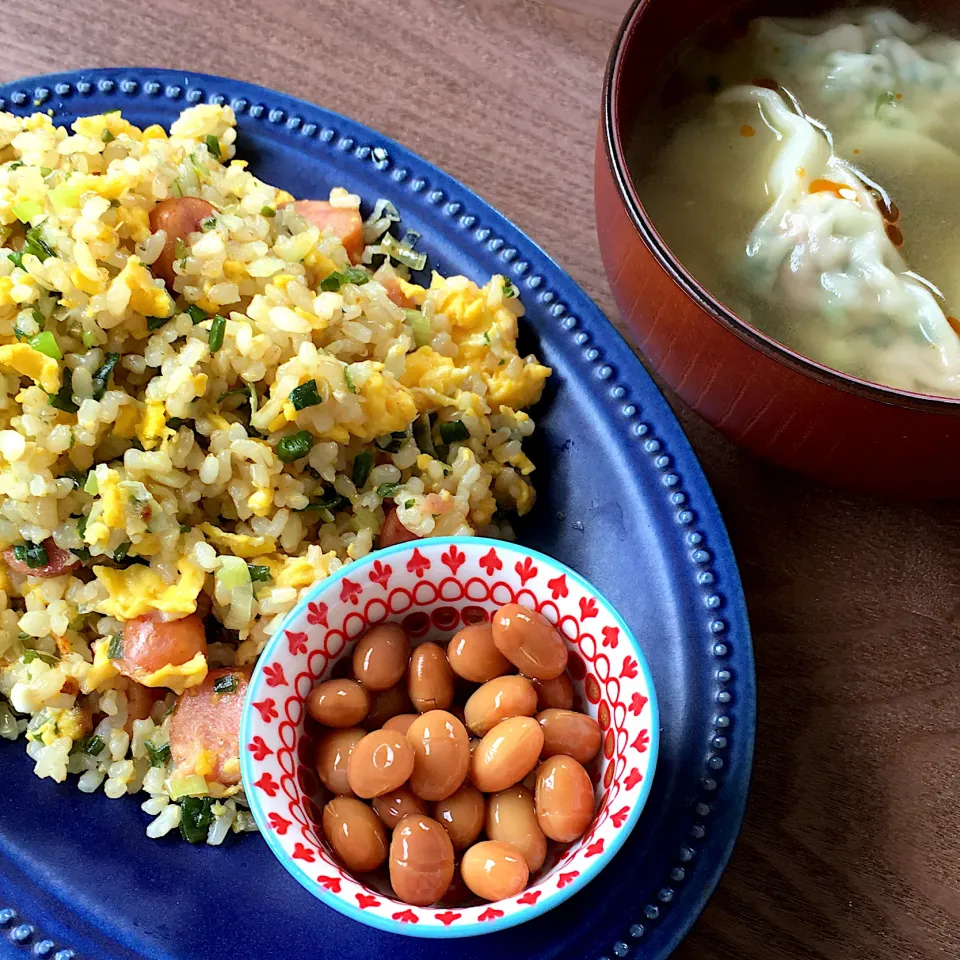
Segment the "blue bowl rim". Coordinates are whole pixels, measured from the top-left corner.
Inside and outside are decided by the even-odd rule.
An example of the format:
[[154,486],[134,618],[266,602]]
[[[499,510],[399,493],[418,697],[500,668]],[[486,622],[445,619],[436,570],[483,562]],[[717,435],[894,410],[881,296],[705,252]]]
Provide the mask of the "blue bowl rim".
[[[572,883],[543,897],[528,909],[491,920],[458,926],[424,926],[404,923],[366,912],[318,885],[302,866],[293,862],[280,845],[266,820],[256,791],[246,794],[250,809],[270,850],[285,869],[310,893],[325,904],[351,919],[394,934],[433,939],[456,939],[498,932],[533,920],[563,903],[597,877],[618,852],[631,834],[646,806],[657,769],[660,741],[660,715],[656,689],[645,655],[632,631],[613,604],[585,577],[561,562],[539,551],[511,542],[482,537],[452,536],[425,539],[432,547],[450,545],[507,549],[549,565],[561,571],[589,592],[613,617],[636,656],[650,695],[650,767],[629,820],[599,857],[581,870]],[[362,558],[347,564],[312,587],[285,616],[257,659],[249,684],[252,689],[259,681],[272,651],[280,642],[287,623],[303,614],[309,604],[314,602],[348,574],[355,576],[367,566],[395,555],[412,552],[422,541],[412,541],[373,551]],[[243,708],[240,731],[241,772],[243,782],[253,783],[252,759],[244,746],[248,740],[252,704],[249,696]]]

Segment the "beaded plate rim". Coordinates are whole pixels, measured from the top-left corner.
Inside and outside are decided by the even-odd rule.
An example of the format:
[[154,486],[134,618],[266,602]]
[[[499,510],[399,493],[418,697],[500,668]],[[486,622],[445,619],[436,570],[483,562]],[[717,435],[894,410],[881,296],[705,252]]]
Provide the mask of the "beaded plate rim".
[[[496,255],[522,288],[572,339],[600,389],[606,386],[605,406],[612,420],[618,414],[628,440],[639,444],[654,473],[658,475],[677,524],[688,530],[682,538],[706,614],[702,629],[712,639],[708,654],[720,665],[714,670],[715,728],[707,741],[699,796],[693,801],[691,827],[657,893],[636,907],[637,919],[597,960],[624,959],[643,947],[650,933],[672,910],[677,888],[694,876],[689,867],[708,832],[706,821],[718,796],[724,796],[729,834],[705,875],[695,877],[702,892],[655,955],[644,950],[644,957],[667,957],[685,936],[705,906],[727,864],[742,823],[751,774],[755,729],[755,676],[750,631],[737,567],[721,516],[697,458],[667,403],[621,336],[569,275],[521,230],[464,185],[396,141],[330,109],[244,81],[189,71],[130,66],[78,70],[23,78],[0,85],[0,108],[20,115],[41,110],[73,117],[69,104],[95,94],[124,101],[165,98],[182,108],[202,102],[232,106],[240,128],[249,117],[341,155],[372,166],[471,233],[473,242]],[[37,926],[20,917],[15,908],[0,902],[0,928],[9,930],[7,945],[30,948],[36,956],[72,960],[78,954],[38,934]],[[738,767],[728,766],[735,702],[741,715],[737,724],[741,755]],[[658,408],[643,418],[639,402],[630,401],[632,393],[649,395],[644,405]],[[627,366],[638,388],[617,381],[617,367]],[[562,300],[549,286],[548,279],[569,290]],[[682,460],[685,482],[674,467]],[[532,272],[533,260],[543,265]]]

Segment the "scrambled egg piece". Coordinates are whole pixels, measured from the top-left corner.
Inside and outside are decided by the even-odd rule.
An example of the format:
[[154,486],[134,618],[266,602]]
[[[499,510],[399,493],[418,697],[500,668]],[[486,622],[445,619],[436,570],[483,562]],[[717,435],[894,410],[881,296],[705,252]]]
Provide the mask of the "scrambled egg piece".
[[119,474],[114,470],[110,470],[104,480],[100,482],[98,486],[102,510],[101,517],[102,522],[114,529],[125,529],[125,515],[123,497],[119,487]]
[[423,346],[406,358],[406,371],[400,380],[403,385],[413,390],[419,413],[434,411],[456,395],[470,371],[468,367],[457,367],[452,358],[442,356],[428,346]]
[[551,375],[551,369],[536,362],[524,363],[521,374],[515,378],[502,369],[486,379],[490,389],[488,399],[492,407],[506,406],[514,408],[526,407],[537,403],[541,397],[545,380]]
[[364,400],[364,418],[362,423],[348,425],[349,432],[360,439],[367,440],[396,431],[405,430],[418,414],[417,405],[409,391],[391,375],[382,373],[382,364],[375,364],[377,368],[363,384],[358,394]]
[[185,558],[181,558],[179,565],[180,577],[177,583],[171,585],[162,580],[155,571],[145,565],[135,565],[125,569],[115,569],[96,565],[92,571],[110,595],[100,603],[97,608],[99,612],[125,621],[156,610],[165,614],[178,614],[182,616],[195,612],[197,598],[203,586],[205,573]]
[[200,685],[204,680],[208,671],[207,661],[203,654],[198,652],[190,661],[179,665],[168,664],[153,672],[145,675],[138,675],[135,679],[141,684],[148,687],[167,687],[179,695],[183,693],[185,689]]
[[120,672],[108,655],[109,639],[104,639],[94,644],[94,662],[81,681],[81,688],[84,693],[89,693],[100,688],[104,684],[118,676]]
[[146,404],[146,408],[141,421],[137,427],[136,432],[145,450],[151,450],[164,440],[172,432],[166,425],[166,417],[165,404],[161,401],[150,401]]
[[111,283],[111,289],[116,285],[126,286],[129,291],[129,308],[145,316],[150,317],[167,318],[173,315],[175,307],[162,282],[154,278],[137,256],[130,256],[122,270]]
[[58,362],[25,343],[16,343],[0,346],[0,366],[10,367],[19,374],[31,378],[49,394],[56,393],[60,388],[60,371]]
[[221,529],[208,522],[200,524],[200,530],[206,535],[207,539],[222,551],[244,559],[252,559],[275,551],[276,543],[274,538],[232,533]]

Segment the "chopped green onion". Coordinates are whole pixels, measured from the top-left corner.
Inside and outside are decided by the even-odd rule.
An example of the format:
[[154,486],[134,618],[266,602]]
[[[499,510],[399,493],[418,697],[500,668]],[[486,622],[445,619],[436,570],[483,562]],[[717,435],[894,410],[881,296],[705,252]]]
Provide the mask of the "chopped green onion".
[[284,463],[290,463],[307,456],[314,443],[314,439],[310,433],[306,431],[299,432],[282,438],[277,443],[277,454]]
[[268,218],[272,218],[276,216],[276,209],[272,207],[268,206],[264,206],[261,210],[261,215]]
[[312,511],[315,510],[328,511],[332,513],[340,512],[347,509],[350,505],[350,501],[341,495],[334,492],[331,493],[309,503],[307,507],[303,508],[300,512]]
[[208,337],[208,344],[211,354],[215,353],[221,348],[223,344],[226,322],[226,318],[220,315],[217,315],[213,317]]
[[319,404],[323,402],[323,398],[319,393],[317,384],[315,380],[310,380],[293,389],[289,395],[289,398],[295,409],[299,411]]
[[8,170],[12,171],[20,168],[25,166],[24,161],[18,160],[10,163]]
[[43,331],[29,338],[27,342],[32,348],[43,354],[56,360],[62,359],[62,354],[52,333],[48,331]]
[[417,445],[421,452],[426,453],[432,457],[436,457],[437,453],[433,442],[430,415],[425,413],[420,415],[414,423],[414,435]]
[[455,421],[442,422],[438,425],[442,441],[446,444],[462,441],[468,439],[470,435],[468,428],[464,425],[462,421],[454,420]]
[[26,563],[29,568],[34,569],[45,567],[48,563],[48,556],[43,545],[38,543],[27,542],[29,543],[15,545],[13,549],[15,560]]
[[111,376],[120,358],[120,354],[111,352],[106,354],[103,364],[97,369],[92,378],[93,384],[93,389],[92,393],[93,399],[98,401],[102,399],[107,388]]
[[373,465],[373,455],[368,451],[361,451],[354,459],[352,474],[352,480],[355,486],[359,489],[363,487],[367,480]]
[[[379,243],[381,250],[389,257],[415,271],[422,270],[426,264],[428,256],[424,253],[414,251],[411,244],[396,240],[391,234],[387,233],[380,238]],[[411,231],[407,233],[408,237],[415,232]],[[416,239],[420,238],[416,234]]]
[[[88,521],[87,515],[81,515],[78,520],[77,527],[78,535],[82,541],[85,539],[85,534]],[[86,485],[85,483],[84,490]]]
[[204,139],[204,142],[210,154],[214,156],[219,161],[221,157],[221,150],[220,143],[217,137],[209,133]]
[[43,213],[43,208],[39,202],[31,200],[25,200],[15,204],[10,208],[15,217],[23,223],[28,223],[35,217]]
[[113,560],[117,563],[122,563],[127,559],[129,551],[132,545],[132,543],[128,541],[120,544],[113,553]]
[[238,681],[235,674],[228,674],[217,678],[213,684],[213,689],[215,693],[225,694],[226,693],[235,693],[238,687]]
[[483,337],[485,344],[489,345],[491,343],[491,339],[490,335],[488,331],[483,332]]
[[519,294],[517,287],[507,278],[503,278],[503,296],[508,299],[517,297]]
[[[185,796],[204,796],[210,794],[205,778],[197,774],[193,774],[186,777],[171,777],[167,784],[171,799],[178,800]],[[164,716],[169,716],[173,711],[175,705],[171,705]]]
[[88,349],[92,348],[96,342],[97,336],[93,330],[84,330],[82,334],[82,344]]
[[115,135],[108,129],[104,129],[101,135],[101,139],[104,144],[108,144],[116,139]]
[[412,509],[415,505],[415,499],[407,499],[403,505],[405,509]]
[[430,344],[433,337],[433,331],[430,322],[424,314],[419,310],[406,308],[404,311],[407,321],[410,325],[416,347],[422,347]]
[[393,496],[400,485],[399,483],[385,483],[380,485],[376,489],[376,494],[383,499]]
[[349,367],[345,366],[343,372],[345,384],[349,392],[356,394],[357,392],[356,388],[349,370]]
[[193,304],[188,307],[186,311],[190,317],[194,325],[201,323],[209,317],[209,315],[197,305]]
[[110,639],[107,651],[108,658],[112,660],[123,658],[123,642],[121,634],[116,634]]
[[150,760],[151,767],[163,767],[170,760],[170,747],[168,742],[160,745],[155,745],[151,741],[147,740],[144,745]]
[[269,566],[261,565],[247,564],[251,582],[271,582],[272,577]]
[[49,404],[57,409],[73,414],[77,413],[79,408],[73,399],[72,390],[72,368],[65,367],[62,374],[62,381],[60,390],[55,394],[49,395]]
[[157,330],[164,326],[169,318],[153,317],[146,317],[148,330],[153,331]]
[[37,308],[32,309],[32,316],[35,322],[38,324],[40,331],[44,330],[46,320],[42,312]]
[[26,232],[26,241],[23,254],[31,253],[35,256],[42,262],[49,258],[54,257],[55,253],[51,247],[45,242],[40,234],[38,227],[33,227]]
[[212,807],[215,801],[212,797],[185,797],[181,803],[182,814],[180,824],[180,831],[183,838],[192,844],[202,843],[207,837],[209,827],[213,820]]
[[890,90],[884,90],[878,96],[875,105],[874,117],[877,117],[882,107],[893,105],[895,104],[896,96],[894,92]]
[[93,756],[99,756],[105,748],[105,742],[101,736],[96,733],[78,741],[78,745],[83,752]]
[[58,662],[58,658],[51,654],[31,648],[26,650],[23,655],[23,663],[28,664],[37,659],[49,665],[53,665]]
[[183,426],[186,421],[182,418],[171,417],[166,419],[166,426],[171,429],[175,430],[179,430]]
[[122,108],[114,108],[103,112],[102,115],[105,116],[115,113],[120,113]]
[[69,479],[74,483],[75,489],[80,489],[83,485],[86,479],[86,474],[78,470],[70,469],[63,472],[63,477]]
[[349,283],[356,285],[362,285],[367,283],[371,279],[368,272],[360,268],[349,268],[343,271],[333,273],[322,280],[320,286],[322,291],[338,291],[342,285]]
[[15,266],[21,269],[25,269],[23,266],[23,252],[14,252],[7,255],[9,260],[14,263]]
[[208,232],[216,227],[217,222],[215,217],[211,216],[201,221],[200,225],[201,231]]
[[375,442],[380,449],[386,452],[393,453],[397,453],[401,448],[408,435],[406,431],[395,431],[390,434],[388,438],[377,438]]
[[190,534],[192,527],[189,525],[185,524],[181,524],[179,528],[181,534]]

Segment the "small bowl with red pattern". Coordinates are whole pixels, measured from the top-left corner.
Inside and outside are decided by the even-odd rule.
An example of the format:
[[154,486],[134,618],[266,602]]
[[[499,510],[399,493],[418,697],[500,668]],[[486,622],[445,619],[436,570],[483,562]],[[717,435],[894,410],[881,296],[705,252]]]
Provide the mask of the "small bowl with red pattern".
[[[263,651],[251,678],[241,726],[242,777],[251,810],[270,848],[290,874],[323,903],[360,922],[398,934],[437,938],[475,936],[515,926],[553,909],[595,878],[621,847],[638,820],[650,791],[659,745],[658,705],[648,665],[631,631],[610,603],[579,574],[543,554],[509,543],[478,538],[431,538],[397,545],[351,563],[320,583],[293,609]],[[325,794],[313,764],[319,728],[305,710],[306,697],[317,682],[345,675],[356,640],[374,625],[387,622],[402,624],[413,646],[424,641],[446,642],[463,626],[487,620],[506,603],[517,603],[541,612],[568,642],[568,672],[573,684],[575,709],[593,716],[602,730],[601,750],[587,768],[595,787],[596,813],[584,836],[568,845],[550,843],[543,867],[531,876],[526,890],[505,900],[413,907],[392,894],[385,866],[373,874],[353,875],[338,862],[320,827]]]

